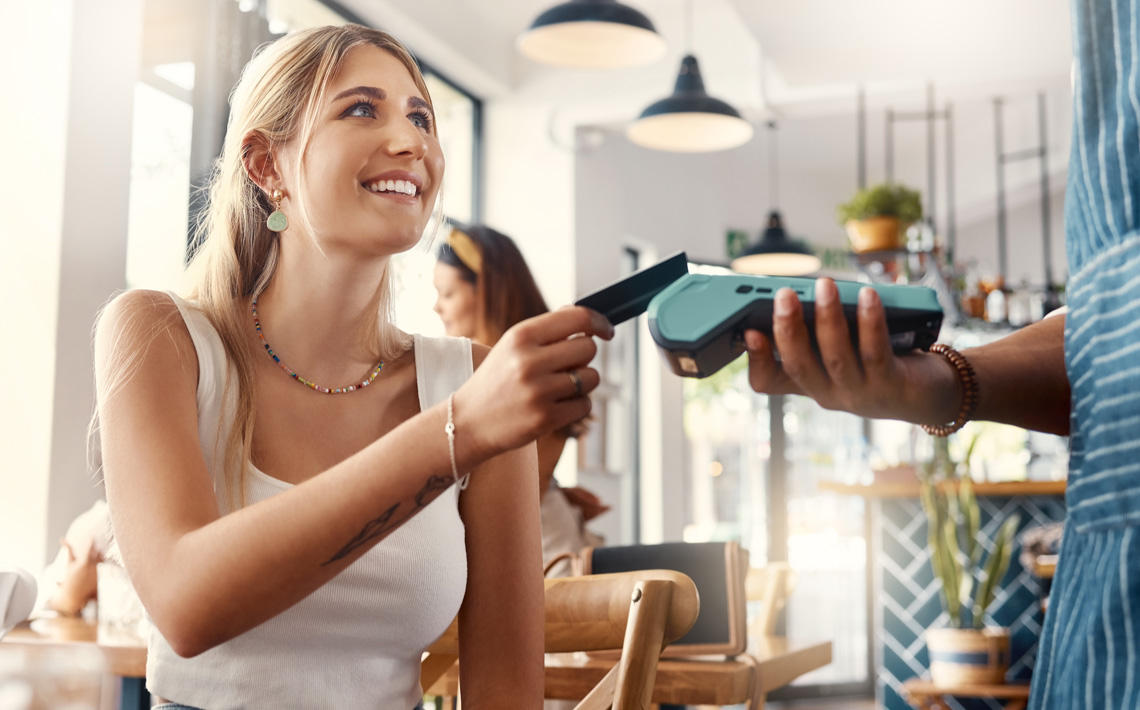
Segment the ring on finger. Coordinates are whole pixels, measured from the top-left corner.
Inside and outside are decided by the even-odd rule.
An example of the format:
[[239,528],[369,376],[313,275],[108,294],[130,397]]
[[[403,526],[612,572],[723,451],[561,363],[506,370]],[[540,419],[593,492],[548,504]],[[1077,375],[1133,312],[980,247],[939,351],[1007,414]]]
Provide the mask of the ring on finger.
[[583,390],[581,378],[575,370],[570,370],[568,373],[574,388],[574,397],[581,397],[583,393]]

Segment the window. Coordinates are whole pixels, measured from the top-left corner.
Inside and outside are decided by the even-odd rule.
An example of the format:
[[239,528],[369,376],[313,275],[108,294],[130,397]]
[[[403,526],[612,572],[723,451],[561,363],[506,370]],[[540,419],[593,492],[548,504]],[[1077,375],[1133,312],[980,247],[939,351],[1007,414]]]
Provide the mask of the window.
[[[193,63],[159,65],[148,68],[152,75],[138,82],[135,87],[128,227],[126,279],[128,288],[177,289],[185,267],[187,225],[189,221],[190,152],[194,109],[188,100],[193,84]],[[178,83],[163,78],[163,74],[176,77]]]

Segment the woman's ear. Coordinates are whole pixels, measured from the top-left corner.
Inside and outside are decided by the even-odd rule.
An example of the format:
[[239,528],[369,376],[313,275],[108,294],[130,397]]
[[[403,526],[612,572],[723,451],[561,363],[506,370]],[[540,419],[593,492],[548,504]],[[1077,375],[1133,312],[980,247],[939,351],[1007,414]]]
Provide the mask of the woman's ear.
[[242,162],[247,174],[253,182],[267,192],[282,187],[280,174],[275,154],[267,138],[261,132],[252,131],[244,137],[242,144]]

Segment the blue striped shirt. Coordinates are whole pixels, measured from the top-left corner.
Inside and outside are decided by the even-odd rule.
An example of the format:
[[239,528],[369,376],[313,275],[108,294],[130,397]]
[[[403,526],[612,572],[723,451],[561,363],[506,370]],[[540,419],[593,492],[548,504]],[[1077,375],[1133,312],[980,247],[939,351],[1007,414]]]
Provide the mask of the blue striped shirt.
[[1034,673],[1030,707],[1034,710],[1132,710],[1140,707],[1140,544],[1136,526],[1140,524],[1140,207],[1140,0],[1073,0],[1073,37],[1078,69],[1074,92],[1074,126],[1065,208],[1065,225],[1070,274],[1065,339],[1065,360],[1072,391],[1070,474],[1067,495],[1068,516],[1061,554]]

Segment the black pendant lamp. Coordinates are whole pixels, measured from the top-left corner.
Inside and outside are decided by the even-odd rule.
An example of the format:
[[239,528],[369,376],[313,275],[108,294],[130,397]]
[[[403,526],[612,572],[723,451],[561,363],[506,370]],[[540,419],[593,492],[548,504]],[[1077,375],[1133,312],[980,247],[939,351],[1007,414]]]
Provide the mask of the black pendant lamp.
[[704,88],[696,58],[688,54],[682,61],[673,94],[650,105],[627,130],[627,137],[637,145],[652,149],[677,152],[710,152],[738,147],[752,138],[753,128],[731,105],[708,95]]
[[732,260],[731,266],[733,270],[745,273],[780,276],[799,276],[817,272],[823,263],[810,247],[801,240],[791,238],[785,229],[778,208],[776,175],[775,122],[769,122],[770,183],[772,210],[769,214],[767,226],[759,241],[746,248],[742,253]]
[[650,63],[661,58],[666,50],[665,42],[645,15],[633,8],[613,0],[570,0],[546,10],[536,18],[528,30],[519,36],[516,46],[522,54],[535,61],[559,67],[602,69],[631,67]]
[[[738,147],[752,138],[753,128],[732,105],[707,95],[696,57],[690,52],[683,58],[673,92],[670,96],[651,104],[627,130],[627,137],[636,144],[651,149],[678,152],[709,152]],[[689,21],[686,25],[686,47],[692,44],[687,35],[692,23],[691,4]]]
[[821,261],[811,248],[801,241],[789,237],[783,225],[781,215],[776,209],[769,213],[768,224],[759,241],[750,246],[731,262],[732,270],[745,273],[781,276],[796,276],[814,273],[820,269]]

